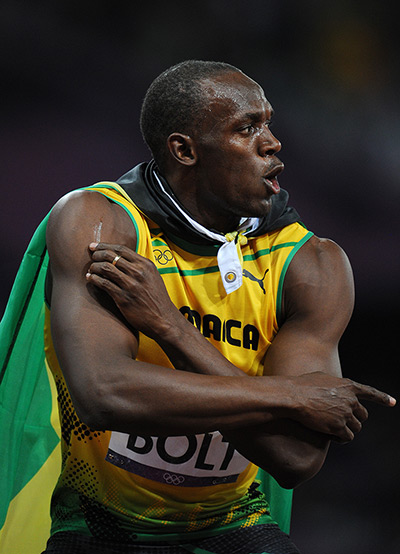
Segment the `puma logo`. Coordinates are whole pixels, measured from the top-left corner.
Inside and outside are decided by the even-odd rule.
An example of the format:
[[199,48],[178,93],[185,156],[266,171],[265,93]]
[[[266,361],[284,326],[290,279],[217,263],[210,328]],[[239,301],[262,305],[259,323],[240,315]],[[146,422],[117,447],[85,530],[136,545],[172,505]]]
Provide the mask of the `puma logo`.
[[249,278],[249,279],[258,283],[264,294],[266,294],[265,288],[263,282],[267,272],[270,270],[268,269],[266,269],[262,278],[263,279],[259,279],[247,270],[245,269],[243,269],[243,276]]

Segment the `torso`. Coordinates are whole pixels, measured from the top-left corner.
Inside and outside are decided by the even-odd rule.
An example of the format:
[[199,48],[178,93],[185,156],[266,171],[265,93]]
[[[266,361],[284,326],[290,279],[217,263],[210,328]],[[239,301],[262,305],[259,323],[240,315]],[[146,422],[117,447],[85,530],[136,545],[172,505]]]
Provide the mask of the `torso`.
[[[52,346],[48,311],[46,329],[46,356],[55,378],[59,394],[63,442],[63,470],[55,495],[53,514],[56,530],[74,529],[84,533],[89,529],[94,534],[104,527],[122,533],[169,533],[195,531],[214,525],[247,524],[246,506],[252,504],[252,517],[264,522],[268,520],[266,509],[261,505],[255,508],[257,496],[245,496],[259,469],[232,448],[218,432],[186,437],[161,438],[140,436],[140,430],[134,435],[90,430],[80,422],[74,410]],[[243,286],[228,296],[224,291],[216,260],[217,247],[200,247],[168,238],[131,203],[115,190],[99,187],[98,191],[120,204],[129,214],[135,226],[138,253],[154,261],[163,279],[168,292],[175,305],[226,358],[249,375],[262,375],[265,354],[279,328],[282,306],[283,281],[291,259],[312,234],[297,223],[248,241],[242,248],[243,260]],[[169,359],[154,341],[140,333],[137,359],[171,368]]]

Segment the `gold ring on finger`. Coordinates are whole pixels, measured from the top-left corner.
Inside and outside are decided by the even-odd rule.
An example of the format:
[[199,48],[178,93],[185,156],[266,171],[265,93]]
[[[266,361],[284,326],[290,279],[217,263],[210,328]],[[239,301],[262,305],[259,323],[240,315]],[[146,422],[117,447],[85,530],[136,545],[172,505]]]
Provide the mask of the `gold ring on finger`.
[[116,265],[118,261],[121,257],[120,255],[116,255],[112,262],[112,265],[116,266]]

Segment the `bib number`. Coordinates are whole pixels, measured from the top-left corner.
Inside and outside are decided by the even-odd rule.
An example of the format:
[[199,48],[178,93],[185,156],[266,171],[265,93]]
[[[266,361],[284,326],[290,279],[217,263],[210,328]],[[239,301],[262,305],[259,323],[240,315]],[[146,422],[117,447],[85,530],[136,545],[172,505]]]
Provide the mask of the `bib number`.
[[117,432],[112,432],[106,460],[111,463],[136,475],[166,484],[185,487],[206,486],[235,482],[240,474],[250,462],[236,451],[232,445],[218,432],[195,435],[168,437],[157,437],[133,435]]

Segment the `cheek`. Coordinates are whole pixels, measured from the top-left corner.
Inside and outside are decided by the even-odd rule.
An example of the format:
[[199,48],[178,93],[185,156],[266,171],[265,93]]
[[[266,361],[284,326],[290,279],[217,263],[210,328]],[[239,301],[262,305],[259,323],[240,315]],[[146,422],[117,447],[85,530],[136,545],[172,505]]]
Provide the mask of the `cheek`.
[[246,179],[247,175],[254,173],[252,166],[249,162],[248,158],[239,154],[236,156],[232,156],[226,157],[222,155],[218,157],[218,170],[226,175],[230,180],[234,181]]

